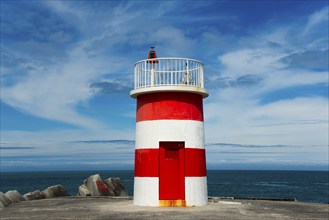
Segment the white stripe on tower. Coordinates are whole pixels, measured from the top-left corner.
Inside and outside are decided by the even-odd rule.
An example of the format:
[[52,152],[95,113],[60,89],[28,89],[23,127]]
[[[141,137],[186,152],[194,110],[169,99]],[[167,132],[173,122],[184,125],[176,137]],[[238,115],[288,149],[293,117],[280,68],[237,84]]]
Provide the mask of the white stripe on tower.
[[207,180],[206,176],[202,177],[185,177],[185,196],[186,204],[189,206],[199,206],[206,205],[208,201],[207,190]]
[[134,180],[134,199],[133,203],[136,205],[145,206],[159,206],[159,178],[157,177],[135,177]]
[[141,121],[136,124],[136,142],[135,149],[152,148],[159,148],[159,141],[168,141],[166,140],[175,141],[185,141],[185,147],[190,148],[199,148],[204,149],[204,123],[200,121],[188,120],[154,120],[150,121]]

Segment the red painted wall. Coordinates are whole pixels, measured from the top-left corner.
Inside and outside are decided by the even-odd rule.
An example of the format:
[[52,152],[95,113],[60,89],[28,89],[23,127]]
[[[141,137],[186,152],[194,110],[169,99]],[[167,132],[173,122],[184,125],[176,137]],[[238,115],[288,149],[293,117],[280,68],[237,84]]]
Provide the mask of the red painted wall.
[[[159,149],[135,149],[135,177],[159,177]],[[185,148],[185,176],[190,177],[199,177],[206,176],[206,162],[205,149],[191,148]]]
[[137,98],[137,110],[136,121],[156,120],[167,119],[188,120],[192,120],[203,121],[203,107],[202,96],[198,94],[191,93],[177,92],[160,92],[156,93],[152,93],[140,95]]
[[134,176],[137,177],[159,177],[159,149],[136,149],[135,152],[135,161]]
[[206,160],[205,149],[187,148],[185,151],[185,176],[188,177],[201,177],[206,176]]

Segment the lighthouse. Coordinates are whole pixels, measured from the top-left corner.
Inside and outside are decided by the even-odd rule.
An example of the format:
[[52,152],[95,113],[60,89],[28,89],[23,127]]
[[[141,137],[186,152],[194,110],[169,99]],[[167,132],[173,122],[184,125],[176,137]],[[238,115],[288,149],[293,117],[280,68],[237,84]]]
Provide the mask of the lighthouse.
[[153,46],[146,59],[136,62],[134,66],[134,88],[130,93],[131,97],[137,99],[136,121],[135,165],[134,176],[134,191],[133,204],[143,206],[201,206],[207,204],[208,199],[207,190],[206,162],[204,138],[203,98],[207,98],[208,94],[204,87],[204,68],[203,63],[197,60],[185,58],[158,58]]

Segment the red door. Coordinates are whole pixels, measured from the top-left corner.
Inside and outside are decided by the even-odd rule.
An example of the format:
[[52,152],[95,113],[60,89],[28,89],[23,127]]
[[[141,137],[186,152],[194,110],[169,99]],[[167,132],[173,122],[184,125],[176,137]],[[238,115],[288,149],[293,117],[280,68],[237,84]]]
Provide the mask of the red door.
[[185,200],[185,185],[184,162],[184,142],[160,142],[160,161],[159,168],[160,172],[159,179],[159,200]]

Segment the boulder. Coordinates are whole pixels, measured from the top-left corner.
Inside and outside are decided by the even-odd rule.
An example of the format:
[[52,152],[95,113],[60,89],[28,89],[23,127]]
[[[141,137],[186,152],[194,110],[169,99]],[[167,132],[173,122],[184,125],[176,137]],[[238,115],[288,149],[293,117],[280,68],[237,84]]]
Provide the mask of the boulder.
[[51,186],[42,191],[42,193],[45,197],[46,198],[53,198],[58,197],[69,196],[69,195],[65,189],[64,186],[60,185],[53,185],[55,186]]
[[83,196],[129,196],[127,191],[125,187],[120,178],[109,178],[104,181],[101,178],[99,174],[96,174],[89,177],[85,180],[84,181],[83,185],[80,186],[78,195]]
[[89,191],[85,185],[81,185],[79,188],[79,191],[78,195],[81,196],[91,196],[90,192]]
[[108,186],[102,181],[98,181],[96,182],[97,188],[97,190],[100,196],[110,196],[110,192]]
[[125,187],[120,178],[116,177],[117,178],[109,178],[105,180],[104,181],[104,182],[107,186],[108,187],[110,192],[111,192],[111,196],[129,196],[127,191]]
[[1,209],[8,206],[8,205],[12,204],[11,200],[9,200],[4,193],[0,191],[0,209]]
[[9,190],[11,191],[7,191],[5,194],[6,197],[13,203],[17,203],[21,201],[25,201],[25,199],[23,197],[18,191],[14,190]]
[[82,196],[109,196],[110,194],[108,187],[102,180],[99,174],[95,174],[87,178],[84,182],[79,188],[79,195]]
[[46,198],[44,194],[41,192],[39,191],[41,190],[35,190],[37,191],[26,193],[28,194],[24,194],[23,197],[26,198],[24,199],[28,201],[29,200],[35,200],[44,199]]

